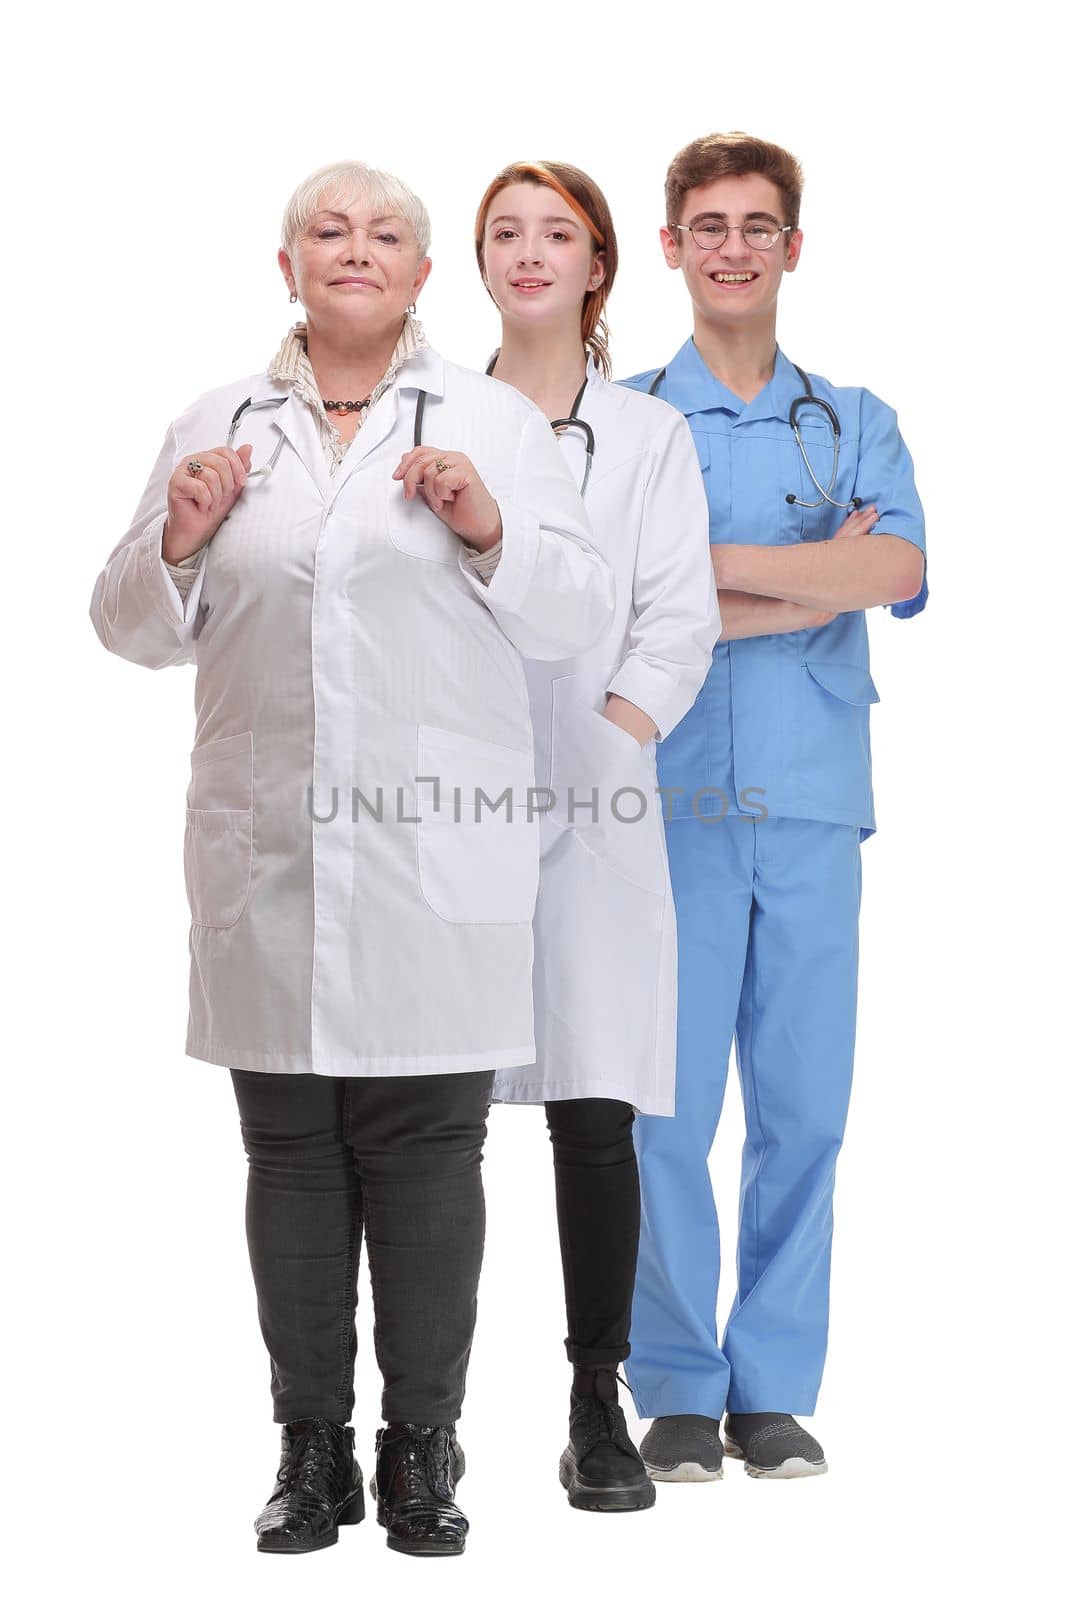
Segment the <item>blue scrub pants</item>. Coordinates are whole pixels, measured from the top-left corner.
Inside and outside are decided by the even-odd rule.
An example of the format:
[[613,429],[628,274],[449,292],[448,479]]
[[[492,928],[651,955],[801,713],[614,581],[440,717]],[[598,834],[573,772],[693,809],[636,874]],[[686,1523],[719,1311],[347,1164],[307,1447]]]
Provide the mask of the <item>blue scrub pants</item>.
[[[835,1162],[846,1122],[854,1053],[861,874],[859,828],[817,821],[729,816],[713,823],[686,816],[665,824],[679,938],[679,997],[676,1113],[674,1117],[638,1116],[635,1128],[642,1196],[642,1225],[627,1374],[640,1416],[770,1411],[812,1415],[825,1361]],[[737,1292],[720,1346],[715,1328],[721,1245],[707,1161],[721,1112],[732,1039],[735,1035],[746,1122],[739,1221]]]

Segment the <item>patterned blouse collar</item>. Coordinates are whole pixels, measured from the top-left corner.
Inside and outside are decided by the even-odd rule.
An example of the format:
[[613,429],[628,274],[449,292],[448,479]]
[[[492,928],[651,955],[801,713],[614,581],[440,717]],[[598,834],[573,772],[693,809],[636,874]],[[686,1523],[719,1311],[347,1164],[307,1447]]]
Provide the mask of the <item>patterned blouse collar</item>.
[[[307,352],[307,324],[298,320],[288,332],[268,369],[268,377],[277,383],[290,383],[297,394],[307,403],[315,415],[331,474],[336,470],[351,441],[343,439],[324,406]],[[371,393],[367,407],[360,413],[360,427],[373,406],[392,383],[402,364],[428,345],[421,323],[406,311],[403,325],[388,368]]]

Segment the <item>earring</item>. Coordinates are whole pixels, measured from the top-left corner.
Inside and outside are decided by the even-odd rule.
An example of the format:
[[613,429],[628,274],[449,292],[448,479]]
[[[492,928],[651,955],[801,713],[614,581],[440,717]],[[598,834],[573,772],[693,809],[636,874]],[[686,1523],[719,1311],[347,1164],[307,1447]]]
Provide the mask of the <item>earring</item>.
[[407,314],[414,314],[416,309],[415,303],[414,302],[406,308]]
[[297,294],[295,292],[291,292],[289,298],[289,303],[293,304],[297,302],[298,298]]

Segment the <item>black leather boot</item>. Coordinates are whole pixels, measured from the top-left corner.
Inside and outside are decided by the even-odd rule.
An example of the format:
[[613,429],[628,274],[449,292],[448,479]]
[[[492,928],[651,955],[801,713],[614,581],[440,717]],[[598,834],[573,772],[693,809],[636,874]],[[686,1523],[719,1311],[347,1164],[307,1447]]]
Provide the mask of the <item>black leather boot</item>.
[[629,1437],[623,1413],[619,1405],[616,1373],[608,1368],[576,1369],[571,1398],[570,1441],[560,1461],[560,1481],[566,1489],[571,1506],[591,1511],[630,1511],[648,1508],[655,1503],[655,1490],[638,1450]]
[[353,1427],[309,1416],[282,1425],[281,1458],[274,1491],[255,1521],[258,1550],[275,1553],[304,1553],[336,1543],[338,1525],[360,1523],[365,1513],[362,1474],[354,1456]]
[[378,1430],[376,1471],[370,1487],[377,1501],[377,1520],[388,1530],[387,1547],[412,1555],[457,1555],[463,1552],[469,1523],[454,1502],[454,1489],[466,1466],[453,1426],[421,1426],[413,1424],[393,1424]]

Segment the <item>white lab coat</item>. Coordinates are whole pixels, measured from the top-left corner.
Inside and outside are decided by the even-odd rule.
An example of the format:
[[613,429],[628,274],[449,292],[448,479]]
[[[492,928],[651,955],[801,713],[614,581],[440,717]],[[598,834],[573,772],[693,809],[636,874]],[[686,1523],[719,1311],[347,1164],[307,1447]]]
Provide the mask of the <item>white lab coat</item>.
[[[533,780],[532,736],[521,656],[559,658],[590,645],[609,622],[614,600],[612,572],[591,544],[581,501],[545,417],[518,392],[450,363],[428,347],[405,363],[330,476],[307,403],[261,374],[206,394],[173,423],[134,519],[97,581],[90,614],[105,647],[148,668],[195,661],[197,721],[187,801],[185,872],[192,919],[188,1055],[230,1067],[281,1073],[369,1076],[449,1073],[497,1068],[529,1060],[534,1050],[531,973],[539,830],[526,793]],[[271,477],[250,482],[211,542],[184,605],[160,555],[168,478],[181,456],[224,442],[234,410],[248,395],[288,397],[278,409],[251,414],[237,441],[253,443],[253,466],[264,463],[280,428],[287,440]],[[467,549],[418,497],[407,503],[391,474],[412,441],[417,390],[427,391],[422,442],[469,455],[501,507],[503,554],[488,587],[471,567]],[[512,790],[513,815],[477,807],[476,787],[494,799]]]
[[[594,1096],[619,1099],[648,1114],[671,1115],[674,1108],[677,958],[675,925],[660,801],[656,791],[655,739],[643,746],[600,714],[610,691],[645,710],[664,738],[690,709],[707,675],[721,624],[709,552],[708,507],[698,458],[686,417],[666,403],[603,380],[590,357],[579,415],[592,426],[597,447],[584,501],[596,543],[613,567],[618,602],[612,624],[593,646],[567,662],[526,662],[539,784],[550,785],[557,803],[542,819],[541,875],[535,915],[535,1063],[496,1073],[494,1099],[533,1102]],[[586,458],[581,433],[569,429],[559,444],[579,484]],[[597,788],[597,816],[586,804]]]

